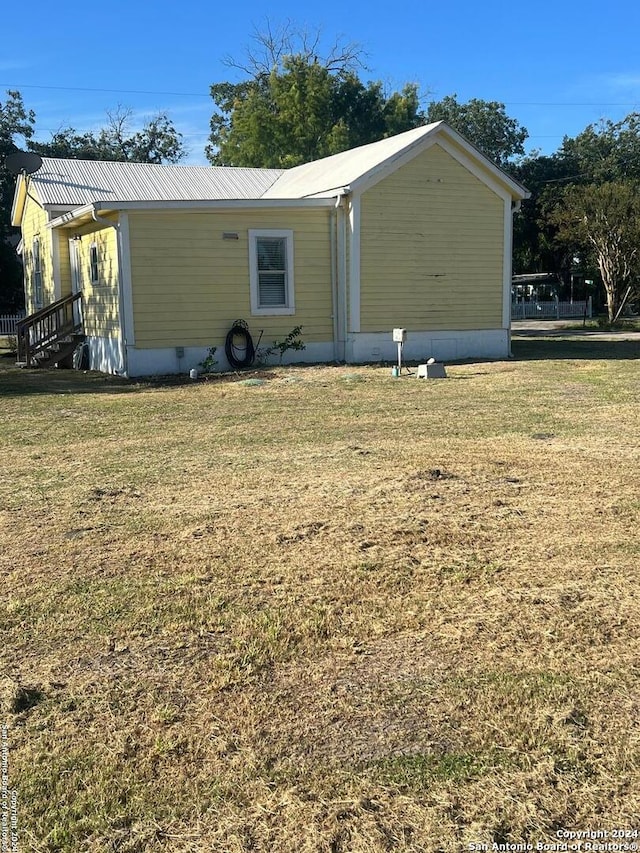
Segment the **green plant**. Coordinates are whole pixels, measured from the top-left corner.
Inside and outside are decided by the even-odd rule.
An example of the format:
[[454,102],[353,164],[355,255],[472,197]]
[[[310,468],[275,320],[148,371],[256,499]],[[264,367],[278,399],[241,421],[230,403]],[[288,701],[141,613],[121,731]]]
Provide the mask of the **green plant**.
[[259,348],[256,354],[256,359],[259,364],[263,363],[274,353],[278,351],[280,355],[279,360],[281,364],[285,353],[289,350],[294,350],[299,351],[304,350],[306,346],[301,339],[302,326],[295,326],[282,341],[275,340],[270,347]]
[[215,358],[215,354],[217,350],[217,346],[213,346],[208,349],[208,353],[206,357],[199,363],[199,367],[205,372],[210,372],[219,363]]
[[9,352],[13,354],[17,353],[17,336],[13,335],[6,335],[6,347]]

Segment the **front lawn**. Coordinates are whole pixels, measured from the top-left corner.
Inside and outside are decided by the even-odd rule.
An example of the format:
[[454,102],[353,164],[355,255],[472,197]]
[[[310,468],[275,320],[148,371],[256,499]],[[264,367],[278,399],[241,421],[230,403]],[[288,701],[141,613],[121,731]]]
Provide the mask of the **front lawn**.
[[68,371],[36,372],[0,367],[0,539],[2,716],[7,727],[9,788],[17,790],[20,851],[350,851],[463,851],[471,844],[557,842],[559,830],[632,828],[640,811],[640,587],[637,347],[600,343],[597,353],[552,341],[522,341],[515,347],[522,360],[448,366],[448,380],[392,379],[388,367],[269,368],[251,382],[139,383]]

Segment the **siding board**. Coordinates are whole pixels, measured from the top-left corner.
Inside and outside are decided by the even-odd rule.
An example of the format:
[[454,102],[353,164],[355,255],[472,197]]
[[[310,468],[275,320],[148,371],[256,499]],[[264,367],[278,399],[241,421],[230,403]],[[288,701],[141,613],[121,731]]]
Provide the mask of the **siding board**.
[[501,328],[502,322],[503,264],[504,260],[504,200],[436,144],[363,194],[361,218],[361,332],[377,332],[400,326],[410,331],[431,330]]
[[[240,318],[246,320],[255,339],[264,330],[263,342],[285,335],[296,325],[303,325],[302,337],[305,342],[322,342],[332,339],[331,260],[330,256],[329,211],[321,209],[310,211],[234,211],[198,213],[145,211],[129,213],[129,222],[135,337],[138,348],[221,345],[233,321]],[[295,315],[252,317],[250,311],[248,230],[255,228],[294,229]],[[238,233],[238,240],[223,240],[222,235],[227,232]]]
[[46,228],[49,215],[28,195],[25,205],[21,227],[22,228],[25,299],[26,311],[28,315],[36,311],[35,294],[33,252],[33,240],[37,236],[40,242],[40,253],[42,280],[43,302],[42,308],[55,301],[55,296],[53,272],[53,255],[51,230]]

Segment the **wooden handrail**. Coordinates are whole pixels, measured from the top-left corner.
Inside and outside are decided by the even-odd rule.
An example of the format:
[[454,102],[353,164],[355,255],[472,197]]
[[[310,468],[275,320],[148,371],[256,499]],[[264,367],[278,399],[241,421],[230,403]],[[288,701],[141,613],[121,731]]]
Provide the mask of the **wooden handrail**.
[[27,367],[32,366],[33,357],[61,339],[73,334],[81,333],[83,326],[80,308],[77,312],[73,311],[76,304],[81,305],[82,293],[76,292],[56,301],[30,315],[16,325],[16,332],[18,348],[18,361],[25,363]]

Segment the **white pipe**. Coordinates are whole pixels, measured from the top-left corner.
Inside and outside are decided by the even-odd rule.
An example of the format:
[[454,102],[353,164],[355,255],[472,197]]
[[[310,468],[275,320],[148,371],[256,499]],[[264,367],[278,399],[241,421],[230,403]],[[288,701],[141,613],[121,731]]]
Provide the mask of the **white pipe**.
[[337,203],[336,206],[330,209],[330,257],[331,271],[330,275],[331,287],[332,320],[333,332],[333,348],[335,361],[339,361],[338,346],[338,306],[337,283],[337,251],[336,247],[337,237]]
[[346,194],[343,190],[336,200],[335,210],[337,211],[336,223],[337,239],[337,294],[338,322],[337,326],[338,334],[338,361],[346,361],[347,304],[347,282],[346,221],[347,217],[346,208]]

